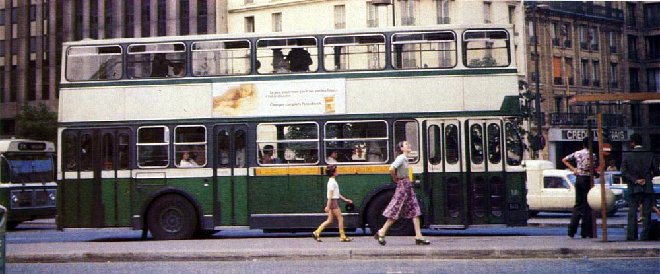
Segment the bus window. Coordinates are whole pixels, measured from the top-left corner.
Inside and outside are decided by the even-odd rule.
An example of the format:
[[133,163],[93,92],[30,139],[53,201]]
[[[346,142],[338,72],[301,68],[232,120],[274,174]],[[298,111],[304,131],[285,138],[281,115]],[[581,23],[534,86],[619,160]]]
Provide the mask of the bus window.
[[63,167],[62,167],[64,171],[76,171],[78,168],[77,159],[78,143],[76,133],[69,131],[64,131],[62,135],[63,137],[62,152],[62,162],[64,163]]
[[[259,124],[257,127],[257,144],[263,150],[266,146],[270,145],[274,147],[274,158],[279,159],[281,164],[316,164],[319,160],[318,149],[319,151],[319,144],[318,125],[315,123],[308,122],[306,123],[293,123],[271,124]],[[275,162],[272,164],[279,164]]]
[[429,155],[430,163],[434,165],[439,165],[442,161],[442,141],[441,130],[438,125],[432,125],[428,128],[429,150]]
[[295,72],[316,72],[318,68],[318,63],[313,61],[318,58],[317,42],[315,38],[311,37],[297,37],[293,38],[275,38],[261,39],[257,41],[257,62],[262,65],[256,70],[261,74],[275,74]]
[[325,126],[325,132],[324,141],[326,154],[336,153],[336,156],[327,163],[331,163],[335,161],[338,163],[359,162],[364,163],[383,163],[387,161],[388,149],[387,123],[384,121],[367,121],[363,122],[328,122]]
[[409,162],[417,162],[419,158],[419,141],[418,125],[416,121],[395,121],[394,126],[394,140],[396,145],[398,142],[406,140],[410,144],[411,151],[408,156],[409,158]]
[[[179,126],[175,128],[175,140],[174,144],[175,164],[178,167],[202,167],[206,165],[207,159],[206,153],[207,149],[206,130],[205,126]],[[183,154],[187,154],[185,158]]]
[[77,47],[72,47],[67,50],[66,57],[66,79],[69,81],[107,80],[116,80],[122,78],[122,51],[121,47],[117,45],[111,46],[99,46]]
[[356,35],[354,36],[333,36],[325,37],[323,43],[324,69],[328,71],[373,70],[381,70],[385,68],[385,37],[382,35]]
[[484,159],[483,135],[483,129],[481,125],[477,124],[473,124],[470,128],[470,148],[472,160],[473,164],[479,164],[483,163]]
[[92,155],[94,155],[91,135],[87,134],[85,134],[81,136],[80,152],[80,161],[81,171],[91,171],[92,169],[92,165],[93,161],[92,159]]
[[518,130],[517,125],[512,122],[508,122],[505,124],[506,144],[506,155],[507,165],[513,166],[517,166],[521,164],[523,153],[523,143]]
[[459,134],[458,127],[453,124],[445,126],[445,159],[447,164],[455,164],[459,162],[460,153],[459,140]]
[[494,123],[490,123],[487,128],[488,136],[488,159],[491,164],[497,164],[501,162],[501,156],[502,158],[501,149],[501,139],[500,126]]
[[453,32],[447,31],[441,32],[403,33],[397,33],[392,36],[392,60],[394,68],[399,69],[414,69],[437,68],[450,68],[456,66],[456,36]]
[[127,73],[130,78],[151,78],[182,77],[186,74],[185,70],[186,66],[185,45],[182,43],[164,43],[160,44],[139,44],[129,45],[128,49],[127,64]]
[[511,59],[509,48],[510,47],[508,33],[503,30],[496,30],[494,31],[466,31],[463,36],[463,62],[466,67],[504,67],[510,65]]
[[145,167],[167,167],[169,164],[169,129],[164,126],[152,126],[148,127],[143,127],[138,129],[137,134],[137,158],[138,166],[142,168]]
[[243,168],[246,167],[246,161],[247,157],[246,152],[247,141],[246,132],[243,130],[237,130],[235,133],[235,167]]
[[128,134],[121,133],[120,135],[119,133],[118,143],[119,141],[118,148],[118,169],[123,170],[127,170],[129,167],[129,138]]
[[103,170],[112,170],[114,167],[114,150],[113,135],[109,133],[107,133],[103,135],[103,145],[102,150]]
[[251,70],[251,46],[249,40],[238,40],[236,41],[210,41],[196,42],[192,44],[192,72],[194,76],[207,76],[230,75],[240,75],[249,74]]

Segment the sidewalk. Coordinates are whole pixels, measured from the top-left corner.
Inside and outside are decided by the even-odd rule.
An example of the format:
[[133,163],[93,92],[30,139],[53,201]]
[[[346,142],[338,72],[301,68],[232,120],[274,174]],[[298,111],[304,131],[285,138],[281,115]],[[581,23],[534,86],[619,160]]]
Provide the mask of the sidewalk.
[[285,238],[234,238],[179,241],[85,242],[42,243],[34,244],[12,244],[7,247],[6,263],[98,262],[125,261],[238,261],[291,259],[304,260],[330,259],[334,260],[383,258],[392,259],[416,258],[435,259],[508,259],[531,258],[559,258],[660,257],[660,246],[657,242],[631,242],[610,238],[608,242],[604,242],[600,239],[572,239],[565,236],[430,236],[430,246],[416,246],[412,237],[387,237],[387,246],[381,246],[370,236],[359,236],[349,243],[340,243],[337,237],[326,237],[320,244],[309,237]]

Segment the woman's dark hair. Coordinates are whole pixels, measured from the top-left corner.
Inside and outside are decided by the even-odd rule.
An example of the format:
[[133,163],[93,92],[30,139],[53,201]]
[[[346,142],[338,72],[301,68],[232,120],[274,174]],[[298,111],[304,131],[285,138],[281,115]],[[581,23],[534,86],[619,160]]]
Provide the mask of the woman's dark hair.
[[335,165],[328,165],[326,168],[326,175],[329,176],[333,176],[335,174],[337,166]]
[[402,148],[404,144],[407,141],[405,140],[401,141],[399,141],[396,146],[395,150],[397,155],[403,153]]

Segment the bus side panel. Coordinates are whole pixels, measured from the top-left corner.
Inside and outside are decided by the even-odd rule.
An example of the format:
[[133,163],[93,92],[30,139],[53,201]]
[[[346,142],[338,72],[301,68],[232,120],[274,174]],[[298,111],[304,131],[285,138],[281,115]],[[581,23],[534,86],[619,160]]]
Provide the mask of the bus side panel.
[[243,226],[248,225],[248,203],[249,199],[248,192],[248,178],[245,176],[234,176],[233,178],[228,176],[218,177],[219,187],[219,193],[215,194],[219,201],[221,220],[221,226],[239,225]]
[[130,203],[126,203],[116,202],[123,200],[127,197],[130,197],[130,179],[105,179],[103,182],[103,186],[102,190],[103,196],[102,198],[105,209],[105,226],[114,227],[128,227],[131,223],[131,216],[130,211],[131,207]]
[[444,173],[444,177],[442,181],[445,185],[444,190],[446,201],[445,223],[449,225],[468,225],[467,217],[468,199],[468,185],[466,175],[463,173]]
[[195,177],[197,178],[187,178],[167,179],[167,185],[170,187],[181,190],[186,193],[191,197],[196,200],[191,202],[196,203],[201,207],[201,215],[209,215],[213,214],[213,200],[212,193],[211,178]]
[[507,217],[508,222],[507,225],[512,226],[526,226],[528,217],[527,210],[525,179],[525,174],[521,172],[522,173],[508,173],[506,179],[506,189],[509,191],[505,194],[507,203],[506,207],[508,216]]
[[67,179],[63,184],[60,184],[60,188],[65,188],[57,190],[60,193],[65,193],[66,196],[62,195],[59,199],[63,201],[64,205],[60,214],[64,217],[60,220],[63,222],[63,227],[78,227],[76,228],[92,227],[92,214],[96,213],[93,206],[93,197],[92,193],[93,187],[92,180],[77,179],[71,180]]
[[445,189],[447,184],[443,180],[443,173],[430,173],[429,178],[431,183],[431,187],[432,199],[430,204],[432,208],[431,209],[433,213],[431,224],[448,224],[448,219],[446,215],[446,193]]

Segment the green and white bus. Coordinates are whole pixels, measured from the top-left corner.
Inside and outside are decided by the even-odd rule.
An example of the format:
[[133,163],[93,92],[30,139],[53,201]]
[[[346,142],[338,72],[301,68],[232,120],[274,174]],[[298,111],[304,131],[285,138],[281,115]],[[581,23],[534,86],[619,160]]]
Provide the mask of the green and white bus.
[[[332,31],[324,33],[300,33],[234,34],[80,41],[65,43],[60,96],[58,178],[58,228],[127,227],[150,232],[155,239],[185,239],[235,225],[269,231],[302,231],[314,229],[325,217],[323,210],[327,177],[323,174],[330,154],[335,152],[342,194],[354,200],[354,209],[345,212],[347,229],[379,228],[384,221],[381,214],[396,187],[389,180],[388,169],[395,156],[394,143],[406,139],[412,144],[411,172],[423,209],[423,226],[429,228],[465,228],[477,225],[525,226],[527,218],[524,177],[521,165],[523,145],[519,131],[518,86],[510,25],[441,26]],[[393,234],[411,234],[412,223],[402,220],[391,230]]]
[[55,179],[55,146],[52,142],[23,139],[1,139],[0,144],[0,204],[7,208],[7,229],[14,229],[20,222],[43,218],[53,218],[56,214],[56,195],[57,185]]

